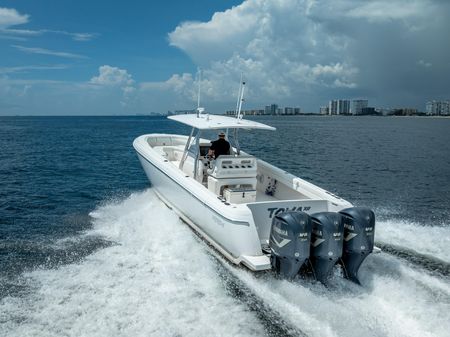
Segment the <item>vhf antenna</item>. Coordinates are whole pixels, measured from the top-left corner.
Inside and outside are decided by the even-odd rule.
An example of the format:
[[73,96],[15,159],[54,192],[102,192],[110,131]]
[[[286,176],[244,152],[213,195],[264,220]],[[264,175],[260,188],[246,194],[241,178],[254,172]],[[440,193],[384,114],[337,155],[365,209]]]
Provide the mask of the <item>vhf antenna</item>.
[[236,109],[236,114],[238,121],[242,119],[243,116],[241,112],[242,106],[244,99],[244,93],[245,85],[245,81],[243,81],[243,73],[241,73],[241,77],[239,89],[237,102]]
[[197,74],[198,86],[197,106],[197,118],[204,110],[204,108],[200,107],[201,89],[201,68],[198,68]]

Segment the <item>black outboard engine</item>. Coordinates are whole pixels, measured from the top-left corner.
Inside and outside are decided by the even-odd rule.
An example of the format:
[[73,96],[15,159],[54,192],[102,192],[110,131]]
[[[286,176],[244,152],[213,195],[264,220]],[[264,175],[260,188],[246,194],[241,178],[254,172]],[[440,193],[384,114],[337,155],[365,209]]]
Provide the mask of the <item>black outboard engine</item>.
[[343,216],[344,222],[344,240],[342,261],[344,268],[345,277],[353,281],[358,284],[360,283],[357,277],[358,271],[360,266],[366,257],[373,251],[374,243],[375,216],[373,211],[364,207],[354,207],[352,208],[345,209],[339,212]]
[[288,211],[279,214],[272,219],[271,231],[269,244],[271,249],[271,263],[273,268],[279,273],[288,278],[293,278],[299,271],[301,267],[309,257],[311,233],[312,224],[310,216],[303,212]]
[[311,266],[316,280],[325,283],[329,277],[335,264],[342,257],[343,241],[343,228],[344,224],[341,214],[332,212],[319,212],[311,215],[313,227],[312,231],[310,256]]

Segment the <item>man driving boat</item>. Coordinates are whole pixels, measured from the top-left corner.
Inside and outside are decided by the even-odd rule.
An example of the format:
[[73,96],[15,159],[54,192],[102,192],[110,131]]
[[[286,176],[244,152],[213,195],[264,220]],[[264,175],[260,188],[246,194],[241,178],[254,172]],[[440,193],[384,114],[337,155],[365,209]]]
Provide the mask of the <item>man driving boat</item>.
[[209,156],[213,156],[216,160],[220,155],[229,155],[230,153],[230,143],[226,140],[225,139],[225,134],[224,132],[220,132],[218,136],[219,138],[216,140],[211,142],[211,145],[209,149],[208,154]]

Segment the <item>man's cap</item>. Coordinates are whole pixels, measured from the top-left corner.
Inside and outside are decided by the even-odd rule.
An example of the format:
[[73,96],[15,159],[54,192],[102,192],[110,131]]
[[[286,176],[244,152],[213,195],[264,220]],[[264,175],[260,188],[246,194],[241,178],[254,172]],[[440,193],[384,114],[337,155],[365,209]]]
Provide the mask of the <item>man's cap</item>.
[[219,137],[225,137],[225,133],[224,132],[220,132],[219,135]]

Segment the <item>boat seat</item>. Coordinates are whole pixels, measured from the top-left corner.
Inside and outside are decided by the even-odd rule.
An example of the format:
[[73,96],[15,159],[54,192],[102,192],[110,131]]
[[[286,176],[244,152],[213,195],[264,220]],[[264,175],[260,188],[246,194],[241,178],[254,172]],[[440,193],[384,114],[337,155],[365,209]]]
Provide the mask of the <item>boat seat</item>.
[[241,188],[252,190],[256,190],[257,178],[256,180],[257,166],[256,158],[248,155],[244,156],[222,155],[215,160],[214,167],[210,170],[208,170],[208,189],[218,195],[222,195],[223,191],[225,187],[233,187],[238,186]]
[[163,147],[162,148],[162,152],[166,154],[165,157],[170,161],[180,161],[183,155],[183,148],[182,148],[179,146],[165,146]]
[[[191,177],[194,177],[194,160],[192,157],[188,157],[185,161],[182,169],[185,174]],[[197,172],[195,179],[199,182],[203,181],[204,170],[203,163],[200,159],[199,161],[198,159]]]
[[257,184],[256,178],[235,178],[217,179],[209,175],[207,181],[208,185],[208,189],[217,195],[223,195],[224,188],[232,188],[239,187],[240,189],[252,191],[256,190],[256,182]]
[[247,155],[245,156],[222,155],[215,160],[214,166],[209,175],[217,179],[232,178],[256,178],[257,168],[256,157]]

